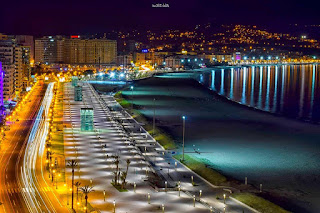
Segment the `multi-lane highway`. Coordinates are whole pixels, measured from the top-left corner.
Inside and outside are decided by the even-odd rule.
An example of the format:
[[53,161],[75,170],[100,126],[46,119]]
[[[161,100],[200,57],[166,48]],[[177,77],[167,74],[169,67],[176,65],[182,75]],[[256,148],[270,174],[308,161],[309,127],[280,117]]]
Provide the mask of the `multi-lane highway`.
[[50,83],[44,96],[43,100],[36,117],[35,121],[33,125],[28,139],[22,164],[20,178],[20,184],[21,188],[25,189],[27,192],[22,194],[25,202],[27,206],[29,212],[67,212],[68,210],[63,207],[59,200],[55,195],[55,193],[44,177],[43,161],[43,155],[45,147],[46,139],[48,134],[49,128],[49,111],[53,96],[54,83]]
[[2,204],[0,208],[2,212],[25,212],[26,207],[23,201],[22,193],[26,190],[19,187],[19,174],[22,163],[23,156],[26,144],[29,133],[34,122],[43,96],[45,92],[46,85],[40,82],[35,87],[31,94],[29,99],[25,102],[17,116],[19,117],[19,121],[16,121],[10,125],[10,130],[6,131],[6,135],[5,140],[1,143],[0,164],[0,201]]

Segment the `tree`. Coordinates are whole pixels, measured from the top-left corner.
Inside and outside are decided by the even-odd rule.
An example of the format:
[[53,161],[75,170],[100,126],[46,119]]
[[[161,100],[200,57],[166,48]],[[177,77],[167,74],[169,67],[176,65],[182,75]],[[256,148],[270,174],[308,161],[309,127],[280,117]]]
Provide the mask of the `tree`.
[[87,213],[87,209],[88,195],[89,193],[95,191],[92,189],[94,188],[87,185],[85,186],[80,188],[83,193],[84,193],[85,197],[85,201],[86,213]]
[[124,189],[125,184],[126,182],[125,183],[127,174],[126,172],[121,172],[121,173],[120,177],[122,181],[121,185],[121,189]]
[[77,189],[77,202],[78,200],[78,196],[79,188],[81,184],[80,182],[76,182],[75,185]]
[[116,170],[114,174],[115,174],[115,185],[118,185],[118,181],[120,173],[119,170],[119,162],[120,164],[119,156],[115,156],[115,158],[114,162],[116,166]]
[[122,184],[122,189],[123,189],[126,183],[126,180],[128,172],[129,166],[131,162],[130,159],[127,159],[126,162],[127,163],[126,172],[123,172],[124,177],[122,178],[124,178]]
[[68,161],[68,167],[71,167],[72,169],[72,209],[73,209],[74,193],[74,186],[73,188],[74,184],[74,170],[76,166],[77,168],[78,163],[77,161],[73,159],[73,160]]

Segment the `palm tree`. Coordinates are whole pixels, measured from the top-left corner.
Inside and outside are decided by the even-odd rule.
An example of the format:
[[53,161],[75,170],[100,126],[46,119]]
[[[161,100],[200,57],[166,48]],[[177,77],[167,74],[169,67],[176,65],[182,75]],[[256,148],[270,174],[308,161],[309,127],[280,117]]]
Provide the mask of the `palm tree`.
[[81,184],[81,182],[76,182],[75,185],[77,189],[77,202],[78,200],[78,196],[79,188]]
[[74,186],[73,188],[74,184],[74,170],[76,166],[77,168],[78,162],[79,161],[77,161],[73,159],[73,160],[68,161],[68,167],[71,167],[72,169],[72,209],[73,209],[74,193]]
[[118,185],[118,181],[119,177],[118,179],[119,173],[119,165],[120,161],[119,160],[119,156],[115,156],[114,164],[115,163],[116,164],[115,179],[115,185]]
[[124,189],[125,184],[126,182],[125,183],[127,174],[126,172],[121,172],[121,173],[120,177],[122,181],[121,188],[122,189]]
[[87,213],[87,207],[88,195],[89,193],[95,191],[91,188],[94,188],[87,185],[85,186],[80,188],[80,189],[85,195],[85,201],[86,213]]
[[126,172],[123,173],[124,177],[122,187],[123,188],[126,183],[126,180],[128,172],[129,166],[131,162],[130,159],[127,159],[126,162],[127,163]]

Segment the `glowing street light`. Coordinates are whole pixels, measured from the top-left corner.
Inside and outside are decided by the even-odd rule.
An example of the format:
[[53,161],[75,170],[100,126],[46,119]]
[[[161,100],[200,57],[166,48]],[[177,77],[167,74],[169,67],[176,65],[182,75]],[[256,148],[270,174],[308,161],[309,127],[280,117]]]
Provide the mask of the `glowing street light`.
[[185,139],[185,122],[186,116],[182,116],[183,122],[183,152],[182,161],[184,161],[184,153]]
[[131,93],[132,101],[131,107],[133,110],[133,92],[134,86],[131,86],[130,89],[131,89]]
[[116,201],[115,200],[113,201],[114,211],[113,212],[115,213],[116,211]]

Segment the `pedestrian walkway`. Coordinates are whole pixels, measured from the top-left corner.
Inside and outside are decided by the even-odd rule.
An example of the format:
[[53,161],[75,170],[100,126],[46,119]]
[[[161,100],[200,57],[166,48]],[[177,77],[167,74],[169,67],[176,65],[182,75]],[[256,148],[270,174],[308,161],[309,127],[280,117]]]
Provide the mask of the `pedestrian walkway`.
[[[81,81],[83,101],[79,102],[74,102],[74,89],[70,83],[66,83],[64,94],[64,122],[67,127],[64,131],[66,160],[75,159],[79,160],[79,166],[75,172],[75,182],[81,182],[81,186],[92,185],[95,191],[89,194],[89,203],[99,212],[112,212],[116,207],[116,212],[163,212],[189,212],[254,212],[251,209],[228,198],[228,192],[222,188],[213,186],[172,158],[172,153],[163,149],[115,100],[112,96],[104,95],[98,95],[90,84]],[[80,108],[94,108],[94,132],[80,132]],[[128,160],[130,160],[126,183],[127,192],[120,192],[110,184],[115,177],[116,159],[119,159],[119,167],[122,172],[126,171]],[[67,169],[68,184],[71,184],[71,169]],[[227,195],[226,200],[216,199],[217,195],[221,198],[223,193]]]

